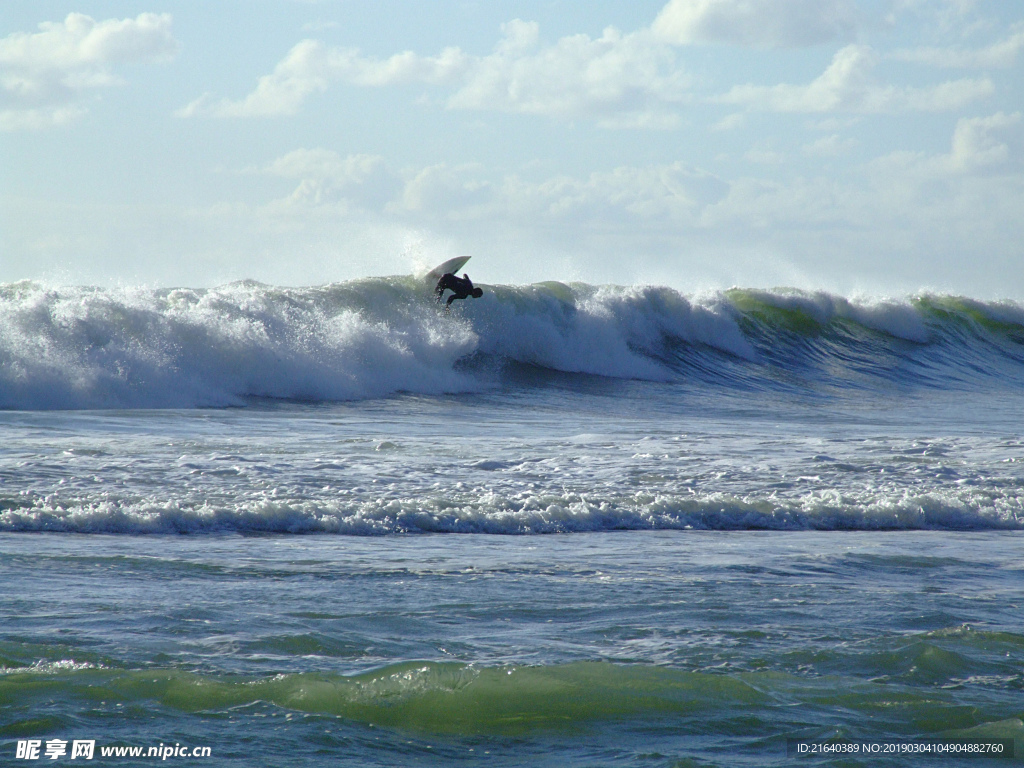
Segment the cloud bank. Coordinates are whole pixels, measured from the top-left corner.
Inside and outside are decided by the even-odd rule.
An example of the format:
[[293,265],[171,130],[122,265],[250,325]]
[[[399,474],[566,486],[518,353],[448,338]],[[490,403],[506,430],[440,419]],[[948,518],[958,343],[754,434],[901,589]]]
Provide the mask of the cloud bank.
[[406,51],[382,60],[363,56],[358,49],[329,47],[316,40],[304,40],[294,46],[270,74],[260,78],[254,91],[243,99],[214,101],[206,94],[177,112],[178,116],[259,117],[295,114],[309,96],[326,90],[333,82],[362,87],[384,87],[414,84],[449,89],[448,109],[490,111],[566,117],[592,117],[609,126],[670,127],[677,119],[666,106],[686,101],[689,79],[676,64],[673,52],[644,31],[626,35],[610,26],[595,40],[584,34],[563,37],[552,45],[541,45],[537,23],[514,20],[503,25],[501,38],[488,56],[473,56],[456,47],[448,47],[433,57]]
[[814,113],[821,112],[884,113],[916,111],[933,112],[956,110],[974,101],[990,96],[995,90],[992,80],[985,78],[950,81],[927,87],[901,87],[877,82],[872,75],[879,56],[868,46],[853,44],[839,50],[826,70],[807,85],[782,84],[765,86],[747,84],[735,86],[717,99],[722,103],[741,105],[751,109],[778,112]]
[[61,22],[43,22],[36,33],[14,33],[0,40],[0,130],[33,129],[66,123],[84,114],[87,108],[81,102],[85,95],[118,85],[123,82],[114,72],[115,66],[128,63],[168,60],[175,55],[179,47],[171,32],[172,18],[167,14],[143,13],[133,19],[97,21],[83,14],[71,13]]
[[893,55],[894,59],[918,63],[939,68],[986,69],[1008,68],[1014,65],[1018,54],[1024,47],[1024,27],[1016,24],[1014,33],[1005,39],[984,47],[976,49],[960,47],[921,47],[896,51]]
[[662,10],[652,25],[652,30],[658,38],[675,45],[698,43],[724,43],[759,48],[802,47],[852,38],[856,29],[855,15],[851,3],[840,0],[672,0]]
[[[681,123],[684,108],[705,102],[737,105],[748,110],[797,113],[845,112],[860,113],[938,112],[955,110],[991,95],[995,89],[990,77],[965,78],[924,86],[902,86],[882,82],[874,75],[881,56],[865,44],[849,43],[838,50],[826,70],[809,84],[740,84],[717,96],[697,96],[694,79],[677,59],[683,47],[700,43],[725,43],[756,48],[802,47],[854,38],[858,26],[853,5],[846,0],[670,0],[649,27],[628,34],[609,26],[597,39],[584,34],[565,36],[550,44],[542,43],[538,24],[517,19],[503,25],[501,37],[490,54],[478,57],[452,46],[431,57],[407,51],[382,59],[364,56],[357,48],[330,47],[316,40],[301,40],[242,100],[214,99],[207,93],[176,113],[182,117],[205,115],[237,118],[294,115],[311,95],[324,92],[335,83],[371,88],[417,85],[440,91],[447,109],[529,114],[570,120],[584,117],[608,128],[674,128]],[[890,58],[947,66],[1009,65],[1024,42],[1024,33],[1017,33],[1003,41],[978,51],[919,49],[896,52]]]

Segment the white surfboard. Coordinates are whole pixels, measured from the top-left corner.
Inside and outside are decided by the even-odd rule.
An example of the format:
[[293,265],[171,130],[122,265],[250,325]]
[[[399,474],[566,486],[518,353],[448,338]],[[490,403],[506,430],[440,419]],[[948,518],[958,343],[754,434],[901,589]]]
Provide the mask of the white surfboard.
[[461,256],[447,260],[433,269],[424,276],[424,280],[434,286],[441,277],[441,276],[447,273],[455,273],[465,265],[470,260],[471,256]]

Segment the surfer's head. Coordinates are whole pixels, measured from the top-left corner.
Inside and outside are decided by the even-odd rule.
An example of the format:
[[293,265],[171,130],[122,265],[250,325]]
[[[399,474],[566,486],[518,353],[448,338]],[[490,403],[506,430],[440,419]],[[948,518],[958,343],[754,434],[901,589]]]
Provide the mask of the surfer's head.
[[474,287],[474,288],[471,295],[475,298],[478,298],[482,297],[483,293],[482,289],[478,288],[479,287]]

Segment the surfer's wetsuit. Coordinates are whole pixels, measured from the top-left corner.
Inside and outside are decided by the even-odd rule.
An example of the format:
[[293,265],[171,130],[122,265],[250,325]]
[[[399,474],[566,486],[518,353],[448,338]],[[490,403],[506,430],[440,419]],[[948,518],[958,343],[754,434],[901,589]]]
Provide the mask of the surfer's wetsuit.
[[475,298],[481,297],[483,293],[481,289],[474,287],[466,272],[461,279],[452,273],[443,274],[436,285],[435,292],[438,303],[441,302],[443,294],[446,289],[453,291],[453,293],[447,300],[446,307],[450,307],[453,301],[460,299],[464,299],[471,295]]

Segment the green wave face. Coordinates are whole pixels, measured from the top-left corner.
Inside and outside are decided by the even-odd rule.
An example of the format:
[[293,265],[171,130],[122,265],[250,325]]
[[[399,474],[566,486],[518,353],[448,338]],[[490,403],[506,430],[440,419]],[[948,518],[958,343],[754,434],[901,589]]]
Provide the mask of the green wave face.
[[810,337],[818,335],[826,324],[806,309],[799,306],[787,305],[771,300],[775,296],[763,291],[733,289],[725,293],[728,299],[743,318],[773,329],[778,329]]
[[727,707],[763,706],[769,699],[747,681],[726,676],[649,667],[618,666],[604,663],[584,662],[548,667],[514,667],[480,668],[459,663],[409,662],[351,676],[316,674],[285,674],[258,680],[211,676],[170,670],[121,671],[99,668],[61,669],[60,665],[7,671],[0,679],[0,704],[63,695],[92,700],[119,701],[126,705],[152,701],[183,712],[200,713],[266,702],[289,710],[339,716],[356,722],[429,733],[464,735],[517,735],[539,730],[577,730],[601,721],[657,717]]
[[932,318],[939,323],[946,323],[967,328],[980,328],[995,336],[1005,336],[1018,343],[1024,342],[1024,329],[1019,306],[1011,302],[997,302],[985,303],[967,297],[936,295],[929,294],[914,298],[911,303],[925,316]]
[[[547,731],[578,733],[600,727],[602,723],[669,723],[684,730],[698,731],[712,721],[727,729],[728,722],[782,725],[798,714],[808,720],[788,723],[789,728],[806,727],[817,712],[832,712],[837,706],[860,713],[880,726],[912,735],[984,731],[989,737],[1023,738],[1024,731],[1018,719],[989,720],[977,707],[956,706],[951,695],[935,684],[939,678],[964,674],[964,659],[929,644],[874,658],[873,663],[903,681],[890,683],[830,675],[811,678],[775,671],[722,674],[652,666],[586,662],[534,667],[477,667],[460,663],[414,662],[396,664],[352,676],[302,673],[252,679],[166,670],[118,670],[62,663],[7,670],[0,678],[0,706],[61,699],[123,704],[127,711],[153,704],[187,713],[206,715],[263,702],[291,711],[341,717],[349,721],[426,734],[462,736],[518,736]],[[33,725],[24,721],[13,727],[22,735]]]

